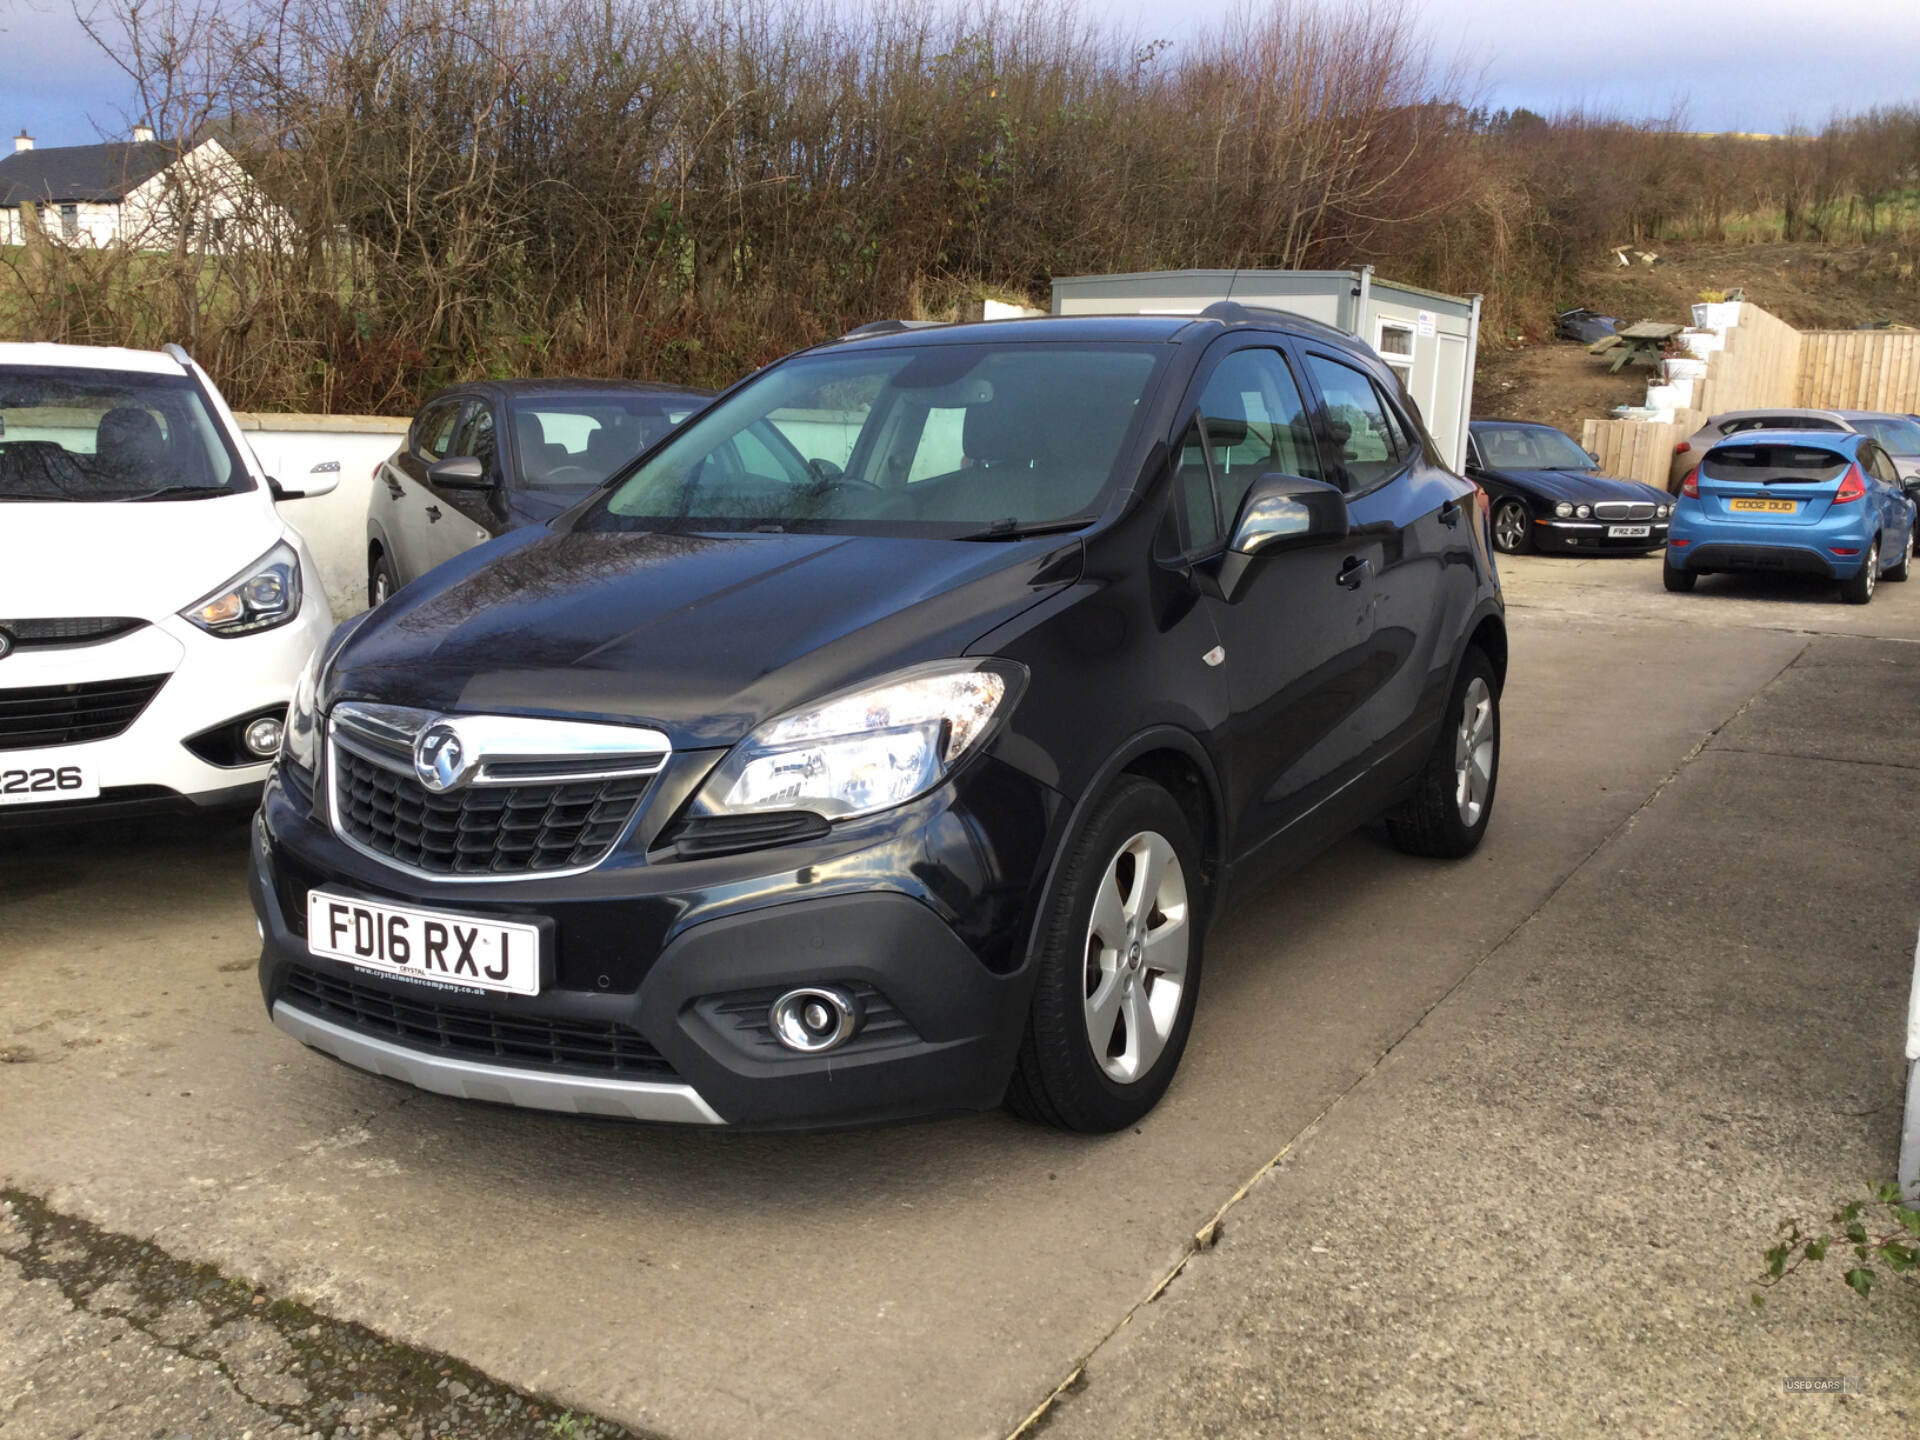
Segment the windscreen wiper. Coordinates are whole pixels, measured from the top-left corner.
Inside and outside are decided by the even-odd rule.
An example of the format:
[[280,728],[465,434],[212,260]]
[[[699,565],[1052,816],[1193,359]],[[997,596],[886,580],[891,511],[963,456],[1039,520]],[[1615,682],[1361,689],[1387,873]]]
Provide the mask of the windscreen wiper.
[[964,541],[990,541],[1020,539],[1081,529],[1093,522],[1094,516],[1079,516],[1047,521],[1022,523],[1015,517],[1007,517],[993,521],[980,530],[966,533],[952,538]]
[[219,495],[227,492],[217,487],[186,485],[169,485],[148,492],[122,497],[116,503],[132,503],[164,499],[194,498]]

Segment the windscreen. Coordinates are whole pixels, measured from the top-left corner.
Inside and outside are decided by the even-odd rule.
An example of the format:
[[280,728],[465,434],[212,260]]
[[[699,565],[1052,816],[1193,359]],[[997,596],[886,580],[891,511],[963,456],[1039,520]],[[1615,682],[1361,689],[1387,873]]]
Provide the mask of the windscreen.
[[1094,518],[1164,350],[1134,345],[947,344],[849,349],[787,361],[693,419],[635,472],[618,482],[584,523],[589,528],[738,530],[771,529],[942,537]]
[[1701,478],[1731,483],[1762,484],[1821,484],[1838,480],[1852,462],[1845,454],[1825,448],[1786,444],[1723,444],[1710,451],[1701,464]]
[[217,426],[194,382],[184,376],[53,368],[0,368],[0,501],[91,502],[203,498],[251,489],[253,483]]
[[1828,418],[1787,415],[1747,416],[1728,421],[1720,427],[1720,434],[1727,436],[1764,429],[1777,430],[1821,431],[1841,432],[1846,427]]
[[513,403],[519,482],[526,489],[542,491],[589,491],[651,446],[700,407],[701,399],[690,396],[634,396],[553,397],[547,396],[523,398]]
[[1478,426],[1472,433],[1480,448],[1484,461],[1490,468],[1591,470],[1594,466],[1592,456],[1561,432],[1544,426]]
[[1903,458],[1920,457],[1920,424],[1904,417],[1890,416],[1854,417],[1852,422],[1857,430],[1875,439],[1889,454]]

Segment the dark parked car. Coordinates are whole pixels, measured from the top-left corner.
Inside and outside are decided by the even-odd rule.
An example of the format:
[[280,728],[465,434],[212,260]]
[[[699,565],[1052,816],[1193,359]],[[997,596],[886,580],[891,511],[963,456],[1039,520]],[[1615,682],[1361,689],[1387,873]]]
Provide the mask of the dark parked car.
[[743,382],[564,517],[500,537],[340,628],[299,690],[254,835],[251,890],[264,935],[259,981],[275,1023],[340,1060],[446,1094],[643,1119],[769,1126],[839,1124],[994,1106],[1081,1131],[1115,1130],[1145,1115],[1169,1084],[1186,1042],[1202,972],[1202,936],[1226,901],[1379,815],[1407,852],[1457,858],[1479,844],[1495,798],[1507,637],[1477,491],[1444,468],[1386,364],[1346,333],[1228,303],[1197,317],[1056,318],[875,333],[801,352]]
[[1665,492],[1637,482],[1600,475],[1596,458],[1552,426],[1510,421],[1475,421],[1470,426],[1466,471],[1491,497],[1493,543],[1504,553],[1549,552],[1648,552],[1664,545],[1673,501]]
[[1577,307],[1559,313],[1556,318],[1556,334],[1560,338],[1590,345],[1617,333],[1621,322],[1615,317],[1607,316],[1583,307]]
[[398,588],[441,563],[513,528],[545,521],[573,504],[710,400],[710,392],[661,385],[581,380],[481,382],[443,391],[426,402],[412,424],[405,445],[377,469],[367,515],[369,605],[380,605]]

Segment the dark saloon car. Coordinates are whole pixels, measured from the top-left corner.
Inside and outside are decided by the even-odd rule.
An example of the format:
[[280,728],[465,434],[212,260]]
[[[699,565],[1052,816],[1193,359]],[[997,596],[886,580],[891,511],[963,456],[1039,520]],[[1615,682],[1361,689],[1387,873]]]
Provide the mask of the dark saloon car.
[[568,508],[709,401],[710,392],[663,385],[581,380],[479,382],[443,391],[426,402],[411,425],[405,446],[376,469],[367,518],[369,604],[378,606],[400,587],[439,564],[509,530],[544,521]]
[[1553,426],[1511,421],[1475,421],[1470,426],[1466,475],[1484,488],[1491,500],[1493,544],[1503,552],[1645,553],[1662,547],[1666,540],[1673,499],[1663,491],[1637,482],[1600,475],[1596,458]]
[[285,748],[255,826],[250,883],[264,938],[259,982],[275,1023],[339,1060],[438,1092],[560,1111],[762,1127],[840,1125],[1009,1104],[1029,1118],[1082,1131],[1111,1131],[1141,1118],[1167,1089],[1186,1043],[1203,972],[1203,936],[1227,901],[1377,817],[1409,853],[1458,858],[1480,843],[1495,799],[1507,637],[1478,491],[1445,469],[1387,365],[1346,333],[1229,303],[1197,317],[1063,317],[870,333],[791,356],[738,385],[572,511],[469,552],[335,632],[294,697]]

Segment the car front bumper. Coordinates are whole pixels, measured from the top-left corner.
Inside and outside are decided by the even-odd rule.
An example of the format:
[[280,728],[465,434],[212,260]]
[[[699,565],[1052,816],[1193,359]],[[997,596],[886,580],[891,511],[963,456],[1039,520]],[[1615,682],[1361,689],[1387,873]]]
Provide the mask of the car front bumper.
[[164,676],[148,703],[120,733],[105,739],[29,749],[87,768],[99,779],[100,796],[94,799],[0,806],[0,828],[119,818],[149,812],[189,812],[255,803],[272,762],[226,765],[210,763],[185,742],[244,716],[286,707],[298,677],[333,625],[324,600],[310,594],[296,619],[274,629],[231,639],[209,635],[174,615],[91,646],[18,648],[0,663],[0,702],[12,691]]
[[[1552,518],[1533,520],[1532,531],[1535,547],[1543,552],[1566,551],[1582,551],[1592,553],[1623,552],[1642,552],[1659,548],[1667,542],[1669,521],[1586,521]],[[1639,528],[1643,526],[1649,531],[1645,536],[1621,536],[1611,533],[1621,528]]]
[[[356,1067],[444,1094],[534,1108],[644,1120],[773,1128],[829,1127],[990,1108],[1002,1098],[1032,994],[1024,943],[1061,807],[1045,789],[984,758],[951,787],[821,840],[688,861],[621,845],[596,869],[560,877],[445,884],[403,873],[346,846],[279,776],[269,781],[253,837],[250,889],[263,934],[259,981],[272,1020],[307,1044]],[[543,984],[538,996],[505,995],[374,971],[312,953],[305,940],[305,895],[314,887],[376,901],[535,924],[543,931]],[[864,1023],[843,1046],[817,1055],[790,1051],[774,1041],[766,1010],[787,989],[831,984],[857,997]],[[643,804],[633,831],[647,828]]]

